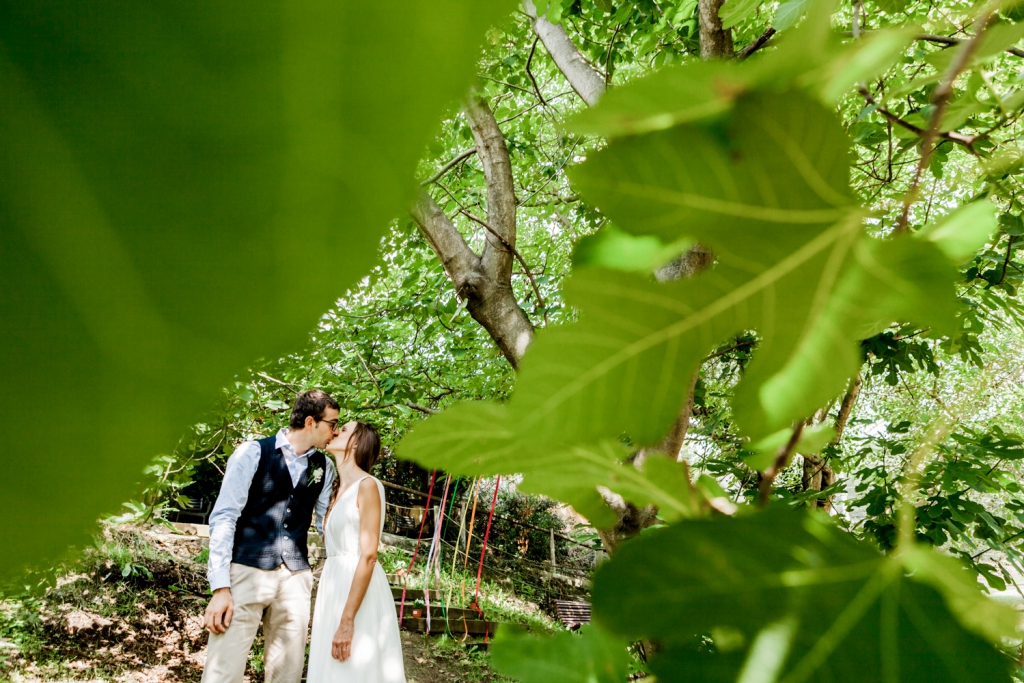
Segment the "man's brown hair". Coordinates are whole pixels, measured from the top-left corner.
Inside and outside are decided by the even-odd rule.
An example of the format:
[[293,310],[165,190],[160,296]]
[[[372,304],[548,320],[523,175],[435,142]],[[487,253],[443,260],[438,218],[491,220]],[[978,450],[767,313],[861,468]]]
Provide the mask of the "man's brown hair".
[[323,420],[326,408],[332,408],[340,411],[340,406],[332,397],[322,390],[314,389],[300,393],[294,402],[291,412],[289,426],[293,429],[304,429],[306,417],[312,417],[317,421]]

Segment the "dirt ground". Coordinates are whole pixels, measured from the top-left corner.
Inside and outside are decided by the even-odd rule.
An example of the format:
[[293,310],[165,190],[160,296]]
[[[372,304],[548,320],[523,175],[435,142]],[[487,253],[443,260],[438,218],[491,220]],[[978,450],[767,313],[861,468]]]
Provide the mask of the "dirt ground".
[[[110,655],[115,661],[111,662],[101,648],[97,648],[97,658],[91,659],[84,655],[67,666],[38,666],[30,665],[19,671],[10,672],[10,678],[0,677],[13,683],[72,682],[76,683],[116,681],[120,683],[177,683],[200,680],[205,653],[205,646],[189,654],[179,651],[169,650],[156,655],[162,663],[147,662],[136,653],[122,648]],[[452,682],[499,683],[511,680],[491,672],[483,653],[470,652],[460,644],[453,643],[443,644],[434,636],[403,632],[402,639],[408,683],[448,683]],[[263,675],[250,669],[244,679],[248,683],[262,681]]]
[[[165,544],[153,537],[163,557],[146,560],[144,569],[136,565],[126,574],[124,568],[111,561],[99,561],[79,573],[65,576],[43,597],[22,605],[20,618],[31,624],[32,640],[20,646],[0,638],[0,682],[37,683],[44,681],[117,681],[121,683],[200,683],[207,639],[202,616],[208,598],[203,566],[191,560],[202,550],[197,539],[168,539]],[[408,683],[474,682],[487,683],[508,681],[489,670],[486,653],[470,651],[455,640],[404,632],[402,638]],[[245,678],[247,682],[262,681],[262,637],[258,636]]]

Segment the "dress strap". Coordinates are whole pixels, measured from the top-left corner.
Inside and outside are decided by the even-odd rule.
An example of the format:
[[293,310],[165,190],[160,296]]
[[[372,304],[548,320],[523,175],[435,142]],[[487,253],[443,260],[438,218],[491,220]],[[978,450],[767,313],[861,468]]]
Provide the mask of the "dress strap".
[[367,474],[362,477],[348,486],[343,493],[339,495],[339,498],[344,495],[348,493],[350,490],[358,487],[364,479],[368,478],[372,478],[372,475]]

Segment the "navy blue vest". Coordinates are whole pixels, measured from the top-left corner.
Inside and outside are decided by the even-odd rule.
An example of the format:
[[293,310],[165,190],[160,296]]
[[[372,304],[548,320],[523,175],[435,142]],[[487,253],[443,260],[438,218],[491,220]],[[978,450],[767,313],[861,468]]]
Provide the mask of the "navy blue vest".
[[273,570],[284,564],[292,571],[309,569],[307,545],[307,536],[317,500],[324,486],[324,474],[316,482],[310,481],[310,474],[318,470],[325,474],[325,456],[318,451],[307,457],[307,471],[302,475],[299,485],[295,487],[281,451],[275,448],[276,435],[258,441],[261,449],[260,462],[249,489],[248,500],[236,524],[232,562],[265,570]]

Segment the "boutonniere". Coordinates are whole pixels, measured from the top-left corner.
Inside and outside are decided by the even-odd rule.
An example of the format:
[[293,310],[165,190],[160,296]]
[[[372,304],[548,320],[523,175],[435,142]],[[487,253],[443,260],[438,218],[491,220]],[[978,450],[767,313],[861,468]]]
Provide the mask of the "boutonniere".
[[309,479],[310,483],[315,484],[319,484],[323,478],[324,470],[319,467],[312,467],[309,474]]

